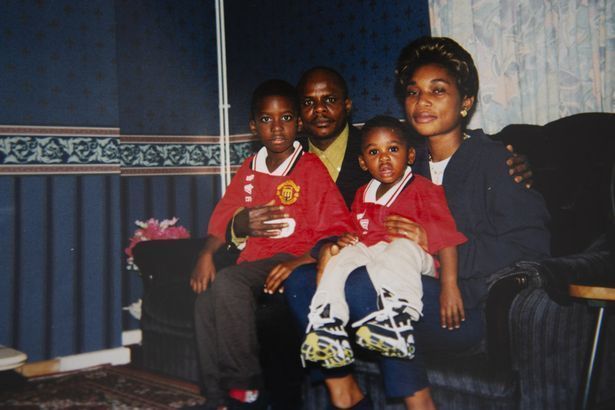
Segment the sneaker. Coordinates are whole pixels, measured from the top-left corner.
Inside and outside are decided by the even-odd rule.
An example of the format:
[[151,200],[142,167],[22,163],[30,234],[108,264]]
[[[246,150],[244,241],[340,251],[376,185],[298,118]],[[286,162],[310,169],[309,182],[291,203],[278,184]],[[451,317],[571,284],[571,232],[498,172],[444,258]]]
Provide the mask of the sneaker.
[[329,317],[329,305],[319,307],[315,312],[310,312],[310,323],[303,343],[301,347],[301,354],[302,362],[309,361],[318,363],[326,368],[333,368],[342,367],[351,364],[354,360],[353,352],[350,345],[347,334],[345,330],[345,325],[341,319]]
[[354,323],[352,327],[358,327],[356,334],[356,338],[357,344],[367,349],[375,351],[385,356],[389,357],[413,359],[415,350],[412,322],[413,319],[410,313],[410,308],[403,301],[391,299],[385,295],[378,298],[381,309],[372,313],[359,321]]

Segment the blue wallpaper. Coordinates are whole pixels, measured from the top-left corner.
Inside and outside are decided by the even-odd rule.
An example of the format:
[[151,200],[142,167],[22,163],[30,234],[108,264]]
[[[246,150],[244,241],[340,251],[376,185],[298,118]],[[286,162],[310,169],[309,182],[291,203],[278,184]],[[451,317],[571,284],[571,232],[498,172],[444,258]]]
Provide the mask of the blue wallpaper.
[[116,2],[119,93],[119,125],[123,134],[142,134],[146,133],[161,134],[205,134],[214,135],[219,134],[216,35],[214,1],[186,0],[122,0]]
[[77,125],[116,126],[118,122],[117,94],[115,16],[112,2],[105,0],[72,1],[68,0],[30,1],[3,0],[0,4],[0,107],[0,124]]
[[[0,265],[0,343],[23,350],[34,360],[118,346],[122,329],[139,326],[120,309],[141,295],[139,277],[126,270],[123,252],[137,219],[179,217],[195,236],[203,236],[210,213],[219,196],[218,98],[214,0],[0,0],[0,193],[0,259],[7,262]],[[401,47],[412,38],[429,32],[426,0],[367,1],[315,0],[307,2],[226,0],[227,54],[231,133],[246,133],[251,90],[264,79],[278,77],[295,83],[302,71],[316,64],[335,67],[347,78],[354,104],[353,121],[360,122],[377,113],[402,114],[393,96],[393,64]],[[254,150],[255,142],[250,136],[233,136],[230,145],[231,163],[237,165]]]
[[290,2],[282,0],[266,0],[250,1],[230,0],[225,2],[226,10],[228,77],[229,89],[231,133],[245,132],[247,128],[250,94],[257,84],[268,78],[278,77],[295,84],[303,71],[315,65],[326,65],[337,69],[347,81],[353,101],[353,122],[362,122],[374,115],[384,113],[401,117],[403,113],[394,96],[394,63],[402,47],[417,36],[429,34],[428,0],[402,0],[386,1],[364,0],[312,0],[308,2]]

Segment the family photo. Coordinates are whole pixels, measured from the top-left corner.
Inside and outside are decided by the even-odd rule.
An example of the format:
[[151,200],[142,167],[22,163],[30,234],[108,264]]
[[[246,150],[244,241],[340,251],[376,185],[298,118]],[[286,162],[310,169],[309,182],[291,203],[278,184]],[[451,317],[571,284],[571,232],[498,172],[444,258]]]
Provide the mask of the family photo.
[[0,2],[0,198],[0,408],[176,408],[218,410],[423,409],[606,409],[615,407],[615,6],[607,0],[565,0],[502,2],[497,0],[295,1],[267,0],[8,0]]

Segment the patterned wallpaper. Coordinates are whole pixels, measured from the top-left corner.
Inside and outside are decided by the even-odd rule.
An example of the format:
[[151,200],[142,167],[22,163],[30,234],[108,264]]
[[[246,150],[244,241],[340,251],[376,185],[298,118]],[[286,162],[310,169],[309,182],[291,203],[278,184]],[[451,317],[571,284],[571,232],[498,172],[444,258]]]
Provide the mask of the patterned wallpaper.
[[[122,251],[136,219],[177,217],[197,235],[202,234],[219,193],[218,107],[214,0],[0,0],[0,193],[0,258],[8,262],[0,265],[0,343],[20,348],[34,360],[118,346],[122,327],[136,327],[120,309],[141,295],[139,278],[123,269]],[[280,0],[225,0],[231,117],[231,163],[238,166],[255,148],[255,140],[246,134],[248,103],[252,89],[264,79],[276,76],[295,82],[302,71],[316,63],[337,67],[348,81],[355,104],[354,121],[361,121],[377,112],[399,113],[393,98],[393,63],[400,48],[411,38],[429,32],[426,0],[285,2]]]
[[112,3],[106,0],[73,1],[67,0],[47,1],[43,0],[3,0],[0,4],[0,108],[0,124],[9,124],[118,126],[115,17]]
[[214,1],[188,0],[120,0],[116,2],[119,97],[119,125],[123,134],[164,134],[214,135],[219,134],[216,35]]
[[402,47],[411,40],[421,35],[429,34],[429,22],[427,0],[394,0],[386,1],[364,0],[312,0],[308,2],[290,2],[282,0],[260,0],[256,1],[226,0],[227,48],[231,133],[245,132],[247,128],[250,94],[257,84],[268,78],[277,77],[295,83],[303,71],[314,65],[326,65],[337,69],[346,79],[354,105],[353,122],[362,122],[374,115],[385,113],[402,117],[403,113],[394,96],[394,63]]
[[[0,3],[0,45],[2,85],[0,89],[0,124],[23,124],[28,126],[91,127],[119,128],[121,136],[144,135],[167,137],[214,136],[219,131],[214,2],[197,0],[130,0],[77,2],[69,0],[6,0]],[[353,122],[361,122],[378,113],[403,115],[393,95],[393,64],[399,50],[410,39],[429,32],[426,0],[399,0],[380,2],[364,0],[346,1],[314,0],[308,3],[265,0],[247,2],[227,0],[226,8],[227,54],[231,134],[246,133],[250,96],[253,88],[265,78],[278,77],[295,83],[303,70],[314,65],[323,64],[338,68],[347,80],[354,103]],[[50,140],[46,134],[18,138],[10,133],[1,139],[0,158],[4,174],[12,169],[3,166],[32,160],[32,164],[67,164],[68,159],[79,155],[71,150],[88,146],[83,139],[69,143],[70,137]],[[199,159],[209,159],[200,166],[214,165],[217,153],[198,150],[189,153],[156,143],[137,156],[134,146],[122,146],[115,140],[94,149],[114,156],[120,148],[121,166],[152,168],[152,162],[169,167],[196,166]],[[234,166],[240,164],[251,145],[231,147]],[[107,155],[105,159],[120,165],[117,157],[112,158]],[[217,150],[211,140],[209,150]]]

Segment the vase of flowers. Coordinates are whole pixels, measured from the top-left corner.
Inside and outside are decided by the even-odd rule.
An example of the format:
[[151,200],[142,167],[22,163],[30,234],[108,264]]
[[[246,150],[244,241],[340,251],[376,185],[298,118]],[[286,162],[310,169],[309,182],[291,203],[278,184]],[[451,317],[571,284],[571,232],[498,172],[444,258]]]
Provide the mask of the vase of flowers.
[[131,238],[128,246],[124,251],[127,256],[127,268],[130,270],[138,270],[134,262],[133,253],[133,249],[140,241],[171,239],[179,239],[190,238],[190,234],[188,230],[182,226],[176,226],[179,219],[176,216],[171,219],[166,219],[161,221],[151,218],[146,221],[135,221],[135,223],[138,227]]

